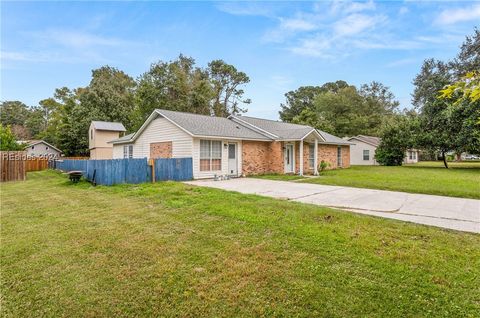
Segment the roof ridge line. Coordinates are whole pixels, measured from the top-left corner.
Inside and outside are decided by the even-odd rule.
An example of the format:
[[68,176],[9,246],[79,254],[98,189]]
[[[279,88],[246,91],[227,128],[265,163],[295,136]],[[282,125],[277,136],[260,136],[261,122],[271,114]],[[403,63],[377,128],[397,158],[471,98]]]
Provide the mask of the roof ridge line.
[[[280,138],[279,136],[270,132],[255,125],[247,122],[243,120],[240,118],[238,118],[242,116],[229,115],[228,119],[233,118],[233,119],[230,120],[235,121],[234,119],[236,119],[240,121],[241,123],[239,124],[243,123],[256,129],[260,131],[260,133],[266,134],[274,137],[274,139],[277,138],[277,139]],[[245,128],[253,130],[251,128],[244,126]],[[244,117],[249,117],[247,116],[246,116]]]
[[249,118],[261,120],[273,122],[283,124],[287,124],[301,126],[306,127],[313,128],[315,128],[308,125],[305,125],[301,124],[293,123],[281,121],[270,119],[261,118],[257,117],[249,116],[245,116],[241,115],[236,117],[247,117]]

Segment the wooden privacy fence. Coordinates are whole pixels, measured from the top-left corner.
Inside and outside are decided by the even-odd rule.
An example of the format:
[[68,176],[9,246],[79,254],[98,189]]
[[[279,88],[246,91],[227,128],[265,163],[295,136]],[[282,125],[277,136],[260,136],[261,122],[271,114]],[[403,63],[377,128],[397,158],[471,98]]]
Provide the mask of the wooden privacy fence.
[[26,161],[26,170],[27,172],[34,171],[39,171],[44,170],[48,168],[48,161],[50,160],[43,158],[28,158]]
[[[149,163],[146,158],[141,159],[124,159],[102,160],[56,160],[54,164],[54,168],[64,171],[82,171],[83,176],[88,180],[96,184],[105,185],[110,185],[126,183],[133,183],[131,184],[143,183],[152,181],[152,167]],[[193,177],[193,169],[192,158],[162,158],[153,160],[154,177],[155,181],[164,181],[169,180],[182,181],[191,180]]]
[[26,164],[26,158],[27,156],[25,151],[0,151],[1,158],[0,162],[1,172],[0,182],[11,181],[22,181],[26,180],[26,171],[27,173]]

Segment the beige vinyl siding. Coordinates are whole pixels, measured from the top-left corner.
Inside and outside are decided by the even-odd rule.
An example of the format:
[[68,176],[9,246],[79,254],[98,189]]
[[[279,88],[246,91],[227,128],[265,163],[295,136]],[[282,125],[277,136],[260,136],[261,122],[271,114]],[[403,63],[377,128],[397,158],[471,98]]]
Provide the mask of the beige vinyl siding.
[[[192,157],[192,137],[184,131],[164,118],[160,117],[153,120],[143,131],[133,144],[133,158],[150,158],[150,143],[172,141],[172,158]],[[123,158],[123,146],[127,144],[119,144],[114,146],[114,159],[119,159]]]
[[[98,148],[111,148],[111,144],[109,143],[108,142],[119,138],[120,134],[119,132],[115,131],[95,130],[92,125],[89,131],[89,149]],[[93,131],[93,139],[91,134]]]
[[[238,176],[242,176],[242,142],[238,140],[219,139],[207,138],[193,138],[193,173],[194,179],[212,178],[216,175],[228,175],[228,148],[223,145],[230,143],[237,143],[237,166]],[[222,144],[222,169],[218,171],[200,171],[200,140],[221,140]]]

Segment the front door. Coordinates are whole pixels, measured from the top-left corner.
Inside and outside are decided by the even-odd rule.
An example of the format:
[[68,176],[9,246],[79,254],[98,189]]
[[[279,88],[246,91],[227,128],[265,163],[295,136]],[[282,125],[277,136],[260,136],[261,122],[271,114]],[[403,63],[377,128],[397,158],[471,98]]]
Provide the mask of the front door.
[[293,160],[294,156],[293,149],[294,151],[294,146],[291,144],[286,144],[284,150],[284,157],[285,173],[290,173],[294,172],[294,164]]
[[228,174],[231,175],[237,176],[238,174],[237,149],[237,144],[235,143],[229,143],[228,146]]

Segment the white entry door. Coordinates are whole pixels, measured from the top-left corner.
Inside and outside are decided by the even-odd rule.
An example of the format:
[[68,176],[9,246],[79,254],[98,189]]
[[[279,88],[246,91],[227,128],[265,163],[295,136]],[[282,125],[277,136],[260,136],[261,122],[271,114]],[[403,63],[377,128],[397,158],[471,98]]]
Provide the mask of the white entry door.
[[238,175],[238,171],[237,148],[237,144],[235,143],[229,143],[228,146],[228,174],[237,176]]
[[285,173],[290,173],[294,172],[294,148],[292,144],[286,144],[284,150],[284,157]]

